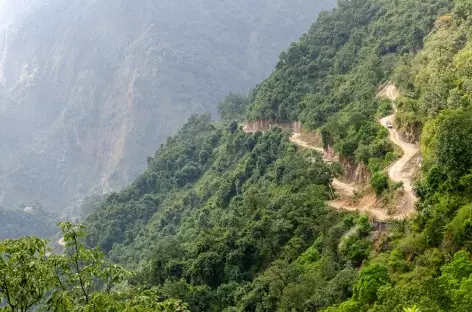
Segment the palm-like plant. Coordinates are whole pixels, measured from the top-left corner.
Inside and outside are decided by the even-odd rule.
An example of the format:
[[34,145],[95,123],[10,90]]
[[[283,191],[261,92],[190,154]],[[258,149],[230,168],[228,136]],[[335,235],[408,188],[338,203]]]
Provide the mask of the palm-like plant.
[[404,308],[404,312],[421,312],[417,306],[415,305],[412,307],[408,308]]

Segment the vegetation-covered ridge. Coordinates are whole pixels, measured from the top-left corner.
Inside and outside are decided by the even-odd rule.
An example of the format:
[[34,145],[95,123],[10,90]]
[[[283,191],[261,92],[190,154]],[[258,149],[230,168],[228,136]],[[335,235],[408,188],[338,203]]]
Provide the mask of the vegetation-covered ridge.
[[[468,0],[396,1],[372,0],[341,1],[333,12],[323,14],[301,41],[282,54],[275,72],[247,97],[232,94],[219,106],[225,123],[213,123],[209,116],[194,116],[148,160],[148,169],[128,188],[107,198],[87,220],[87,245],[102,247],[110,259],[138,272],[127,280],[132,290],[150,290],[159,298],[185,301],[191,311],[258,312],[287,311],[358,312],[400,312],[407,311],[436,312],[463,312],[472,310],[472,188],[472,116],[469,66],[472,4]],[[372,186],[379,196],[386,196],[396,186],[388,181],[384,168],[395,156],[386,131],[375,119],[393,111],[389,103],[376,98],[378,85],[392,79],[401,89],[396,123],[412,140],[419,139],[423,160],[415,188],[419,201],[415,218],[387,223],[370,222],[366,216],[328,209],[325,202],[334,196],[330,186],[338,166],[326,164],[318,153],[299,148],[289,141],[291,132],[275,128],[267,132],[244,133],[237,122],[245,110],[251,120],[263,119],[283,122],[301,119],[305,127],[321,130],[325,145],[331,145],[344,157],[367,166],[372,174]],[[78,287],[73,299],[85,301]],[[73,249],[61,257],[74,257]]]
[[[181,299],[189,304],[192,311],[250,310],[259,306],[276,311],[283,290],[296,278],[306,276],[306,280],[319,279],[324,281],[323,290],[334,279],[352,279],[355,269],[367,256],[370,249],[366,236],[370,226],[366,219],[351,216],[346,219],[336,212],[326,208],[324,202],[332,196],[331,183],[332,171],[322,160],[321,155],[305,154],[288,140],[290,133],[277,129],[264,133],[245,134],[235,123],[225,124],[213,124],[208,116],[192,117],[175,138],[170,139],[149,161],[149,168],[135,183],[122,193],[111,196],[87,222],[90,233],[88,242],[92,245],[98,244],[108,252],[112,260],[137,266],[143,273],[137,280],[139,284],[158,285],[162,295]],[[348,283],[344,282],[331,290],[331,299],[325,305],[342,301],[349,296]],[[341,237],[350,230],[348,240],[355,245],[338,250],[338,243]],[[297,307],[290,293],[283,300],[288,308]],[[268,287],[273,289],[269,294],[265,293]]]
[[375,119],[389,112],[390,104],[375,98],[379,85],[390,79],[399,61],[406,59],[423,48],[423,39],[431,30],[437,17],[448,11],[453,1],[445,0],[422,1],[400,0],[394,1],[372,0],[348,1],[342,0],[333,12],[320,15],[317,21],[305,35],[287,51],[282,53],[278,64],[272,75],[253,90],[249,97],[246,113],[248,120],[301,121],[306,129],[321,129],[325,145],[333,145],[340,155],[360,163],[378,162],[389,151],[385,140],[387,136],[382,127],[376,123]]
[[2,224],[0,228],[0,239],[17,238],[25,236],[37,235],[41,237],[51,237],[57,233],[57,228],[55,225],[57,217],[44,210],[42,206],[36,203],[31,203],[33,204],[24,205],[19,208],[14,210],[6,209],[0,206],[0,219]]

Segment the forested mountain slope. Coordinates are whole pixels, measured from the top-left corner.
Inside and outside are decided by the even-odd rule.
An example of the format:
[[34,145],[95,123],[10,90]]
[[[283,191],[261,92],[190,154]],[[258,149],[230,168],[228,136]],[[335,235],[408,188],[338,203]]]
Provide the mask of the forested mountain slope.
[[[400,311],[416,305],[422,311],[469,311],[470,301],[467,297],[471,270],[469,223],[470,203],[468,143],[472,137],[469,119],[468,58],[471,6],[465,1],[394,2],[364,0],[360,1],[341,1],[337,9],[320,17],[308,34],[281,56],[276,72],[250,94],[247,103],[234,96],[229,97],[221,109],[224,116],[234,116],[245,104],[248,118],[281,121],[301,120],[305,128],[320,129],[325,144],[331,144],[345,158],[367,165],[372,175],[372,185],[381,197],[388,192],[391,184],[386,181],[385,190],[379,182],[393,156],[387,133],[375,119],[392,111],[388,104],[376,98],[379,85],[392,79],[399,87],[402,97],[398,103],[398,122],[406,137],[422,135],[421,144],[424,159],[416,189],[419,199],[418,214],[414,219],[386,224],[371,223],[354,215],[325,210],[314,199],[325,200],[331,196],[319,173],[321,163],[315,158],[310,166],[303,157],[305,152],[287,144],[288,151],[277,155],[265,146],[265,139],[282,135],[279,131],[243,135],[235,124],[215,125],[203,131],[220,133],[213,142],[186,144],[185,133],[191,129],[204,129],[192,120],[150,160],[148,170],[125,192],[111,196],[88,221],[90,245],[99,244],[108,252],[111,259],[136,267],[143,273],[137,282],[158,286],[162,295],[184,299],[194,311]],[[315,184],[325,185],[325,194],[304,196]],[[427,101],[438,91],[442,91],[444,102],[436,98],[438,105]],[[440,67],[446,77],[440,78],[435,73]],[[207,149],[203,163],[200,156],[205,145]],[[306,180],[312,169],[318,172]]]
[[[337,9],[320,17],[308,34],[283,55],[274,74],[256,88],[247,99],[232,95],[219,107],[226,123],[213,123],[208,115],[194,116],[149,159],[147,170],[123,191],[109,196],[87,220],[87,244],[101,246],[111,260],[121,263],[138,271],[129,284],[152,289],[159,298],[177,298],[187,303],[191,311],[239,311],[406,312],[464,312],[472,310],[472,187],[472,116],[470,84],[472,5],[468,0],[418,2],[408,1],[358,0],[340,2]],[[248,117],[284,121],[301,119],[306,129],[319,129],[326,145],[333,145],[340,155],[353,162],[367,164],[373,189],[380,201],[402,186],[388,181],[385,171],[396,156],[384,130],[375,120],[392,112],[391,104],[377,98],[379,86],[389,81],[400,87],[396,125],[410,141],[420,140],[422,160],[414,188],[419,200],[416,214],[405,220],[374,222],[366,216],[331,209],[325,202],[336,196],[330,186],[334,175],[340,172],[338,165],[325,163],[319,154],[301,149],[289,141],[290,132],[277,129],[245,134],[238,123],[229,121],[245,109]],[[314,68],[327,64],[325,69],[312,78],[304,65],[315,59]]]
[[194,112],[216,112],[216,102],[231,88],[236,91],[246,91],[270,72],[281,50],[285,48],[304,31],[320,11],[334,7],[334,0],[302,1],[231,0],[227,1],[202,0],[194,1],[116,1],[2,0],[0,4],[0,149],[0,204],[11,206],[28,201],[41,201],[44,206],[63,212],[66,205],[94,192],[100,193],[119,189],[134,179],[143,168],[147,157]]
[[252,92],[247,110],[247,119],[252,120],[301,121],[306,129],[319,129],[323,132],[325,144],[332,144],[341,155],[367,165],[370,158],[375,158],[386,153],[385,144],[381,144],[375,137],[386,137],[381,126],[376,123],[375,118],[382,114],[384,108],[375,97],[380,84],[385,82],[390,78],[397,63],[404,58],[408,58],[423,47],[423,39],[432,29],[437,18],[451,8],[451,0],[436,0],[424,2],[367,0],[368,1],[340,1],[338,7],[330,14],[322,14],[307,34],[303,36],[298,43],[293,44],[288,51],[282,53],[274,73]]
[[[285,286],[276,275],[308,274],[306,278],[314,278],[309,274],[319,274],[327,288],[332,279],[343,279],[342,285],[332,286],[330,303],[339,302],[347,297],[346,289],[354,276],[354,268],[344,268],[343,263],[350,261],[357,266],[368,253],[369,245],[364,236],[370,226],[365,218],[350,217],[342,221],[339,214],[326,208],[323,202],[332,196],[330,185],[332,173],[319,155],[305,155],[293,144],[288,141],[289,134],[278,130],[263,134],[259,132],[249,136],[239,129],[236,123],[221,125],[213,124],[207,116],[194,117],[150,159],[148,170],[123,192],[110,196],[88,220],[88,245],[99,245],[108,253],[111,260],[130,265],[143,264],[141,275],[136,279],[139,284],[160,285],[159,291],[162,295],[181,299],[189,303],[192,311],[221,311],[230,306],[238,306],[244,310],[262,304],[269,309],[276,309],[279,293]],[[346,248],[341,255],[337,255],[338,240],[350,229],[349,241],[359,245],[353,250]],[[269,298],[265,298],[264,291],[265,287],[275,287]],[[293,307],[290,297],[285,297],[285,306]],[[274,282],[283,284],[270,286]]]
[[33,204],[29,205],[23,206],[15,210],[8,210],[0,206],[0,219],[2,223],[0,230],[0,240],[11,238],[19,238],[19,237],[36,235],[42,237],[50,238],[57,233],[57,229],[55,225],[57,222],[56,216],[50,216],[39,204]]

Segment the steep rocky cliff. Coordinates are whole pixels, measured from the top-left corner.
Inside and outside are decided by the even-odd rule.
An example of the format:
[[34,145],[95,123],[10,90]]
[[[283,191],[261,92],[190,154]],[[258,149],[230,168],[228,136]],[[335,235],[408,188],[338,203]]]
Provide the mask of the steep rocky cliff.
[[303,32],[321,9],[334,7],[334,0],[312,1],[225,0],[140,1],[118,0],[2,0],[0,4],[0,134],[0,205],[13,206],[19,203],[38,200],[45,206],[58,211],[91,193],[100,193],[118,189],[133,179],[144,167],[146,158],[194,112],[215,111],[215,105],[228,90],[245,91],[266,75],[276,62],[278,54]]

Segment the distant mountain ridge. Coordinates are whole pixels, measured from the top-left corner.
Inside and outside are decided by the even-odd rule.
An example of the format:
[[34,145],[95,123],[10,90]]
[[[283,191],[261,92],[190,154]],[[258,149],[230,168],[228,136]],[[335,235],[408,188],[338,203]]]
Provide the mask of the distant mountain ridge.
[[285,0],[269,1],[230,0],[226,1],[206,0],[170,2],[107,0],[101,1],[5,0],[0,3],[0,168],[0,204],[10,207],[22,202],[37,201],[57,211],[91,193],[100,193],[119,189],[135,178],[144,168],[146,155],[151,155],[165,138],[175,132],[191,113],[208,111],[214,113],[216,104],[229,90],[245,91],[268,74],[275,63],[279,53],[304,31],[320,11],[334,7],[335,0],[289,2]]
[[55,217],[46,212],[39,204],[28,204],[14,210],[9,210],[0,206],[0,218],[2,225],[0,228],[0,240],[13,238],[17,238],[25,236],[31,236],[35,235],[44,238],[50,238],[57,233],[57,229]]

